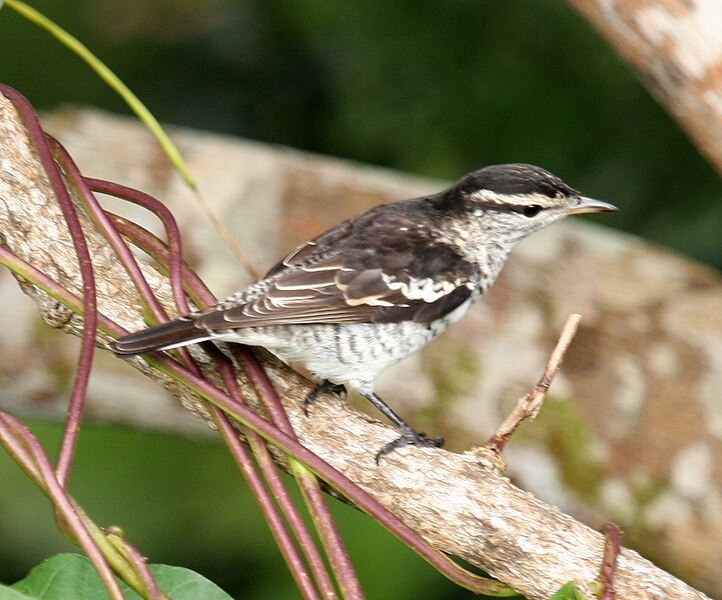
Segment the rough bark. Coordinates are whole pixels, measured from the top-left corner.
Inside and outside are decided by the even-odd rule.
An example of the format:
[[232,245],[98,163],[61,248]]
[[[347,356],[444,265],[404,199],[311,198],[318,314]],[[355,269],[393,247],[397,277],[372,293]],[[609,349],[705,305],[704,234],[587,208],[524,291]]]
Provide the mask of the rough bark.
[[[580,582],[586,594],[598,573],[604,545],[600,534],[508,482],[483,456],[472,452],[458,454],[441,450],[402,449],[378,467],[373,463],[373,451],[395,436],[394,430],[370,419],[343,403],[324,397],[307,418],[300,408],[309,388],[307,381],[288,367],[268,362],[266,366],[283,399],[297,434],[304,444],[362,486],[441,549],[480,566],[533,599],[546,598],[563,583],[573,579]],[[4,98],[0,98],[0,239],[3,244],[77,293],[80,288],[78,271],[54,196],[35,158],[15,111]],[[264,151],[257,145],[233,146],[230,141],[222,141],[198,160],[209,159],[220,177],[206,179],[208,187],[221,186],[230,165],[240,164],[227,155],[240,151],[253,166],[249,185],[257,204],[281,188],[285,195],[301,186],[322,187],[324,179],[344,174],[343,185],[352,187],[372,172],[287,151]],[[99,310],[132,331],[142,326],[137,297],[124,272],[101,237],[85,222],[94,263],[99,278]],[[618,596],[625,599],[700,598],[706,597],[631,551],[622,551],[616,583]],[[32,286],[22,286],[33,297],[47,323],[76,334],[81,323]],[[380,184],[378,179],[366,188],[379,190],[356,195],[357,204],[411,189],[418,190],[426,185],[396,178],[396,187]],[[618,257],[624,243],[596,232],[595,247],[602,246],[602,255]],[[134,147],[125,145],[127,157],[120,150],[114,168],[123,171],[123,160],[138,160],[137,152],[149,147],[145,141]],[[145,270],[154,288],[168,305],[168,283],[149,267]],[[136,359],[132,364],[176,394],[179,389]],[[562,252],[582,243],[583,234],[564,228]],[[555,307],[548,320],[557,322],[566,316],[569,301]],[[287,180],[262,179],[283,164]],[[301,222],[299,235],[306,236],[309,215],[290,214]],[[582,348],[588,361],[595,362],[594,350]],[[112,131],[113,121],[108,121],[102,131]],[[514,318],[517,327],[523,327],[526,320]],[[193,399],[184,393],[185,402],[192,407]],[[538,336],[541,329],[527,321]],[[242,375],[240,384],[250,393]],[[385,184],[391,178],[377,175]],[[274,210],[266,202],[263,211]],[[83,136],[74,142],[88,143]],[[124,181],[121,172],[113,178]],[[134,129],[132,135],[145,136]],[[615,297],[605,299],[613,305]]]

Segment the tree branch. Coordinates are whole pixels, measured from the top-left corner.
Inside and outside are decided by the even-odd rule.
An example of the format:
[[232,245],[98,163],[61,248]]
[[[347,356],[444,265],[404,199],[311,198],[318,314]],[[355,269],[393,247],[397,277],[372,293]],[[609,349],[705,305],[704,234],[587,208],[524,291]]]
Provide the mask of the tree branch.
[[[328,394],[317,403],[310,418],[302,413],[303,400],[310,388],[306,379],[278,362],[266,359],[264,364],[285,405],[294,428],[303,444],[362,486],[436,546],[481,567],[533,599],[546,598],[566,580],[579,580],[586,594],[597,577],[604,546],[603,536],[512,485],[482,456],[416,448],[403,449],[388,457],[380,468],[373,463],[374,450],[395,437],[397,432],[364,416]],[[82,285],[76,259],[59,209],[12,105],[0,95],[0,239],[1,243],[78,295]],[[114,319],[128,330],[143,327],[137,294],[102,236],[85,220],[83,224],[97,277],[99,312]],[[705,597],[631,551],[622,550],[615,580],[617,594],[626,599],[680,599]],[[35,300],[46,322],[77,336],[83,321],[29,283],[20,281],[23,290]],[[134,366],[175,394],[193,411],[204,413],[199,401],[138,358],[131,361]],[[168,310],[173,306],[170,288],[165,278],[149,266],[144,266],[144,274]],[[253,393],[244,374],[238,374],[242,391],[250,397]]]

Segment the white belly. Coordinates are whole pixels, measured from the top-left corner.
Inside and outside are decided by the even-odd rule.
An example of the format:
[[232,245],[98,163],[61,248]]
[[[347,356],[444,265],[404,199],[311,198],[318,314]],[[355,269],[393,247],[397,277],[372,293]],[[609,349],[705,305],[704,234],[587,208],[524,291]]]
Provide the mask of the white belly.
[[472,301],[467,301],[441,320],[428,324],[408,322],[373,324],[367,323],[333,325],[327,324],[296,326],[252,328],[237,331],[231,336],[218,336],[218,339],[265,347],[286,363],[300,362],[319,379],[326,379],[335,383],[348,384],[363,393],[372,391],[374,381],[379,373],[421,348],[446,329],[449,324],[457,320],[466,312]]

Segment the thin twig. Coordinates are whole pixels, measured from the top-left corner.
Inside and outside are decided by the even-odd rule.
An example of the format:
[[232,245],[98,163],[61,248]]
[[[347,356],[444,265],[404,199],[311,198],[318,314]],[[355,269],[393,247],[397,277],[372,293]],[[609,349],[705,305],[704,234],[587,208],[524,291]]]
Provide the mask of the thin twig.
[[603,559],[599,577],[601,592],[599,596],[599,600],[615,600],[616,596],[614,589],[614,580],[618,558],[621,548],[621,530],[619,526],[613,523],[605,523],[601,530],[604,536],[605,540]]
[[226,244],[237,257],[242,264],[253,279],[257,279],[260,274],[254,267],[250,260],[242,250],[211,206],[201,191],[196,186],[193,191],[202,209],[211,222],[218,233]]
[[557,343],[549,358],[543,373],[533,390],[518,400],[516,406],[499,427],[483,448],[499,455],[514,432],[523,421],[528,418],[534,419],[540,410],[552,381],[559,369],[565,354],[576,332],[579,323],[581,319],[581,315],[575,313],[570,315],[562,329]]

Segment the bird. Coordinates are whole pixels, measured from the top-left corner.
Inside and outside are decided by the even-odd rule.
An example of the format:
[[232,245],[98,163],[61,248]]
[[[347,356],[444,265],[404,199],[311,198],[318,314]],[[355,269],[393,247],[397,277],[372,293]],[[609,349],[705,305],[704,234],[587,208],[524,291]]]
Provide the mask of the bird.
[[255,282],[212,307],[128,335],[110,344],[116,355],[126,356],[171,349],[210,340],[264,347],[286,363],[301,363],[312,374],[316,384],[305,400],[304,410],[325,390],[345,391],[346,385],[358,392],[394,424],[401,435],[376,452],[375,461],[403,446],[440,447],[444,439],[417,432],[373,391],[379,373],[423,347],[461,317],[494,283],[515,243],[567,215],[618,210],[614,205],[584,196],[542,167],[520,163],[488,166],[468,174],[443,191],[421,197],[382,204],[346,220],[297,247]]

